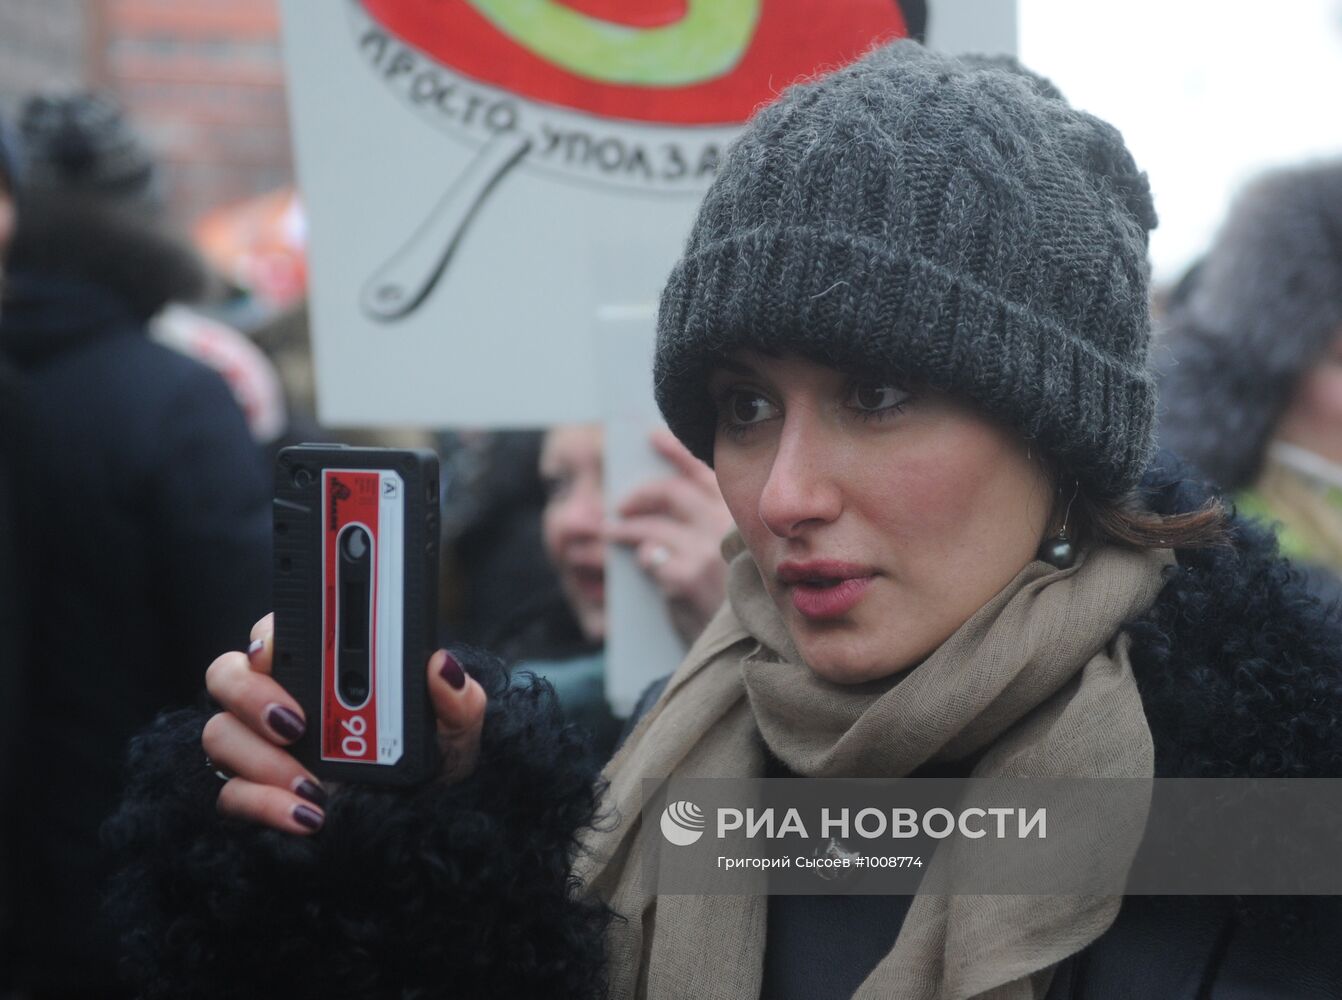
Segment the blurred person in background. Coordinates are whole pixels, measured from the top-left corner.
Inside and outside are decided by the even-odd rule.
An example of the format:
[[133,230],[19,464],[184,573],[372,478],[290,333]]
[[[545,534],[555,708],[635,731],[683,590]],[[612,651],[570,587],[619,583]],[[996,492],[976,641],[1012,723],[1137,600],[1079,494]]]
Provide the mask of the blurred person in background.
[[[25,560],[20,551],[23,534],[19,487],[22,479],[20,430],[24,420],[17,377],[4,352],[0,350],[0,487],[0,642],[5,650],[0,659],[0,739],[0,802],[15,802],[19,749],[9,734],[16,732],[21,715],[23,674],[27,658],[27,589],[23,576]],[[15,198],[18,179],[18,154],[15,135],[5,119],[0,118],[0,314],[3,310],[4,269],[15,222]],[[17,916],[13,906],[14,891],[11,865],[0,864],[0,940],[10,939]],[[12,811],[0,811],[0,863],[12,857]],[[12,981],[12,969],[0,951],[0,997],[8,997]]]
[[22,379],[30,460],[23,478],[32,516],[22,526],[30,554],[22,568],[31,608],[21,710],[11,740],[31,755],[40,747],[43,765],[18,776],[21,810],[5,809],[14,827],[5,864],[12,875],[14,925],[0,942],[5,967],[20,990],[32,997],[117,996],[112,937],[98,916],[105,866],[98,847],[98,827],[120,796],[125,741],[162,708],[192,702],[201,690],[199,667],[222,644],[244,641],[250,622],[269,604],[270,510],[268,479],[241,409],[217,372],[149,338],[147,324],[168,302],[192,300],[205,286],[205,273],[191,249],[167,231],[158,169],[144,142],[109,98],[83,93],[31,97],[17,121],[24,154],[24,179],[0,325],[0,343]]
[[517,666],[550,680],[567,715],[588,726],[595,733],[597,755],[609,755],[619,728],[604,697],[605,660],[603,646],[607,633],[605,561],[608,543],[631,547],[641,568],[659,589],[676,630],[688,649],[725,599],[726,567],[719,546],[733,524],[712,471],[664,429],[654,432],[649,443],[670,465],[669,474],[641,484],[620,502],[612,519],[606,517],[604,493],[604,432],[599,424],[578,424],[553,427],[545,435],[538,464],[546,498],[541,522],[543,543],[568,608],[589,645],[589,652],[562,658],[522,660]]
[[1274,525],[1282,552],[1305,571],[1316,594],[1331,602],[1342,596],[1342,350],[1342,159],[1267,173],[1250,185],[1233,205],[1208,254],[1179,285],[1168,309],[1162,355],[1161,443],[1184,456],[1233,497],[1240,510]]
[[546,497],[538,466],[544,431],[465,429],[441,432],[435,445],[441,456],[443,549],[441,584],[445,638],[497,650],[508,660],[570,656],[590,652],[591,645],[581,632],[564,598],[541,539],[541,523]]
[[605,699],[606,555],[610,542],[632,547],[641,566],[665,597],[668,614],[688,647],[724,599],[726,568],[718,546],[732,524],[711,471],[664,430],[653,432],[649,445],[669,463],[667,474],[643,484],[624,498],[613,518],[606,516],[604,490],[604,435],[600,424],[565,424],[544,431],[458,432],[444,443],[446,476],[443,523],[448,535],[444,577],[451,607],[445,641],[484,646],[512,664],[519,684],[527,672],[553,683],[566,718],[589,730],[597,757],[604,762],[621,727]]
[[721,541],[733,524],[711,469],[693,455],[665,428],[652,433],[650,445],[670,466],[670,474],[642,484],[620,502],[615,520],[607,522],[604,511],[603,431],[599,424],[557,426],[546,434],[539,464],[547,498],[543,521],[544,544],[584,634],[596,642],[606,638],[604,555],[607,541],[631,547],[641,568],[662,592],[675,628],[686,645],[692,643],[717,610],[725,594],[725,567],[720,550]]

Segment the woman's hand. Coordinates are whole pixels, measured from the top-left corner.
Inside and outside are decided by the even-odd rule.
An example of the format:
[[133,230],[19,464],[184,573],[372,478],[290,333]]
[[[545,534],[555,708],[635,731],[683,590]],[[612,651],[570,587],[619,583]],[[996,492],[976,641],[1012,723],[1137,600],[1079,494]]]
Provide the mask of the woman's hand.
[[[206,689],[224,710],[209,718],[201,740],[207,757],[229,777],[220,790],[217,807],[222,814],[298,834],[309,834],[321,828],[327,791],[285,748],[302,736],[306,726],[301,707],[272,677],[273,613],[258,621],[252,630],[249,651],[225,653],[213,662],[206,673]],[[430,696],[437,718],[438,739],[444,756],[443,780],[454,781],[466,777],[474,769],[487,698],[483,689],[445,649],[432,654],[427,665]]]
[[606,529],[609,540],[633,547],[639,564],[661,590],[668,603],[678,631],[687,642],[692,642],[720,607],[725,595],[726,566],[720,552],[720,543],[733,524],[711,469],[692,455],[668,430],[660,429],[651,436],[654,448],[673,465],[676,474],[641,485],[617,509],[621,520]]

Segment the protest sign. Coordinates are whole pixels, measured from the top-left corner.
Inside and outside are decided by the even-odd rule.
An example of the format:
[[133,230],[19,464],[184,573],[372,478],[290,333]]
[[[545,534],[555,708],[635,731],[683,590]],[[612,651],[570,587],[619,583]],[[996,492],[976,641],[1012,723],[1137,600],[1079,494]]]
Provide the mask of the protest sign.
[[893,0],[352,0],[319,5],[287,0],[282,8],[299,183],[310,218],[312,306],[320,415],[324,423],[513,426],[601,418],[592,335],[594,312],[604,304],[654,301],[726,145],[752,111],[792,80],[852,60],[874,42],[909,33],[902,7]]

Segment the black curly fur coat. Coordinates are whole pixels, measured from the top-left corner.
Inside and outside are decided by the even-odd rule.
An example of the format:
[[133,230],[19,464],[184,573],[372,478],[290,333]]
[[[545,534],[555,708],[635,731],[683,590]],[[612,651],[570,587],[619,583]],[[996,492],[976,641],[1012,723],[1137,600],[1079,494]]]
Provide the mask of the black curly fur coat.
[[[429,787],[408,793],[344,787],[333,793],[323,834],[303,839],[219,819],[212,810],[218,781],[203,768],[199,739],[203,713],[166,715],[132,746],[130,794],[105,831],[124,860],[110,903],[125,933],[127,970],[147,997],[598,998],[604,989],[602,939],[610,913],[577,894],[568,871],[580,831],[597,817],[593,763],[578,732],[564,726],[546,684],[510,688],[495,661],[469,652],[464,658],[491,694],[480,765],[471,779],[452,787]],[[1177,553],[1179,564],[1151,610],[1132,624],[1132,661],[1153,733],[1158,776],[1342,776],[1342,625],[1310,595],[1300,576],[1277,558],[1271,537],[1252,524],[1235,520],[1230,547]],[[1199,507],[1207,492],[1170,467],[1153,469],[1144,486],[1153,509],[1170,512]],[[1290,919],[1294,904],[1277,899],[1258,907],[1276,925]]]

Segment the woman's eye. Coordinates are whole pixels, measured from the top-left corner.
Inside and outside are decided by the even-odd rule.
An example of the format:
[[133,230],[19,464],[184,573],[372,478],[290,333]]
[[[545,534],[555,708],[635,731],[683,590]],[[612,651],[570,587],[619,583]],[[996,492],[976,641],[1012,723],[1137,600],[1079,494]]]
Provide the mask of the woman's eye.
[[754,424],[771,418],[777,414],[776,408],[764,397],[752,392],[737,392],[732,394],[729,402],[731,419],[738,424]]
[[853,387],[850,402],[857,410],[864,412],[876,412],[898,408],[909,398],[909,394],[893,385],[872,383],[858,383]]
[[570,490],[572,483],[572,476],[561,474],[550,473],[542,475],[542,487],[547,503],[560,498]]

